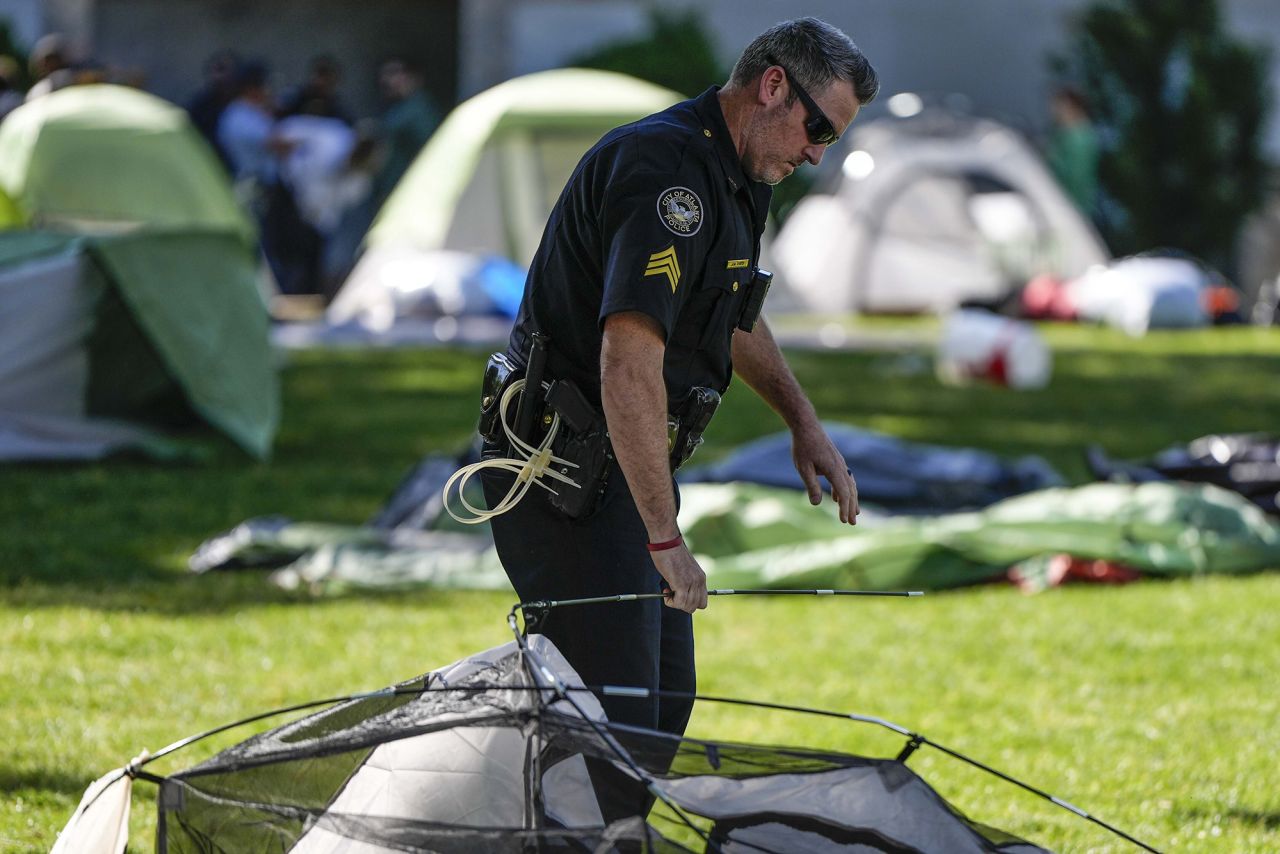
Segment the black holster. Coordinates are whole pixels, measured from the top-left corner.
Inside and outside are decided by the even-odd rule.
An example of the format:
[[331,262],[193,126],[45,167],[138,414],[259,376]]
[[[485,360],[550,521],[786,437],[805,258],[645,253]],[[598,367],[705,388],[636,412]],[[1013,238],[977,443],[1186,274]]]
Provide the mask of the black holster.
[[703,442],[703,435],[721,401],[720,393],[705,387],[693,387],[674,412],[668,416],[668,443],[670,468],[673,473],[687,461]]

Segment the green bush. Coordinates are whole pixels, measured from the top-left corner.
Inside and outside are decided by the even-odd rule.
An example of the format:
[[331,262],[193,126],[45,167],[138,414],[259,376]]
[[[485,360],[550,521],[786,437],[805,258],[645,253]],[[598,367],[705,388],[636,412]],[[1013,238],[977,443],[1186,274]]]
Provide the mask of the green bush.
[[[640,38],[615,41],[571,60],[570,65],[620,72],[658,84],[690,97],[695,96],[710,86],[722,84],[728,79],[731,69],[720,65],[706,24],[698,10],[680,12],[655,8],[650,13],[651,30]],[[796,173],[775,188],[771,205],[771,214],[775,225],[780,225],[795,205],[813,186],[813,177],[806,173]]]
[[652,82],[688,96],[697,95],[709,86],[722,83],[728,78],[728,70],[721,67],[716,57],[714,45],[701,15],[695,10],[680,12],[655,8],[650,11],[650,31],[641,37],[615,41],[576,57],[569,62],[574,66],[619,72]]
[[1055,61],[1057,73],[1083,90],[1104,143],[1099,178],[1110,202],[1103,226],[1113,250],[1122,254],[1164,246],[1186,250],[1220,267],[1228,267],[1242,221],[1261,204],[1266,170],[1260,144],[1268,107],[1268,55],[1263,49],[1237,41],[1224,32],[1216,0],[1101,0],[1086,8],[1074,24],[1070,54]]

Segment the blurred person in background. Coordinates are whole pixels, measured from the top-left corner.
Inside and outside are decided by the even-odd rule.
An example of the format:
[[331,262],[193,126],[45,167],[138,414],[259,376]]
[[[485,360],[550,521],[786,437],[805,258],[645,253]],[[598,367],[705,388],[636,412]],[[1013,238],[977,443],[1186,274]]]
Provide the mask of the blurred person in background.
[[1055,90],[1051,98],[1052,126],[1047,145],[1046,160],[1053,174],[1076,207],[1088,218],[1096,220],[1098,212],[1099,180],[1098,174],[1099,152],[1098,135],[1090,119],[1086,101],[1080,91],[1064,85]]
[[228,155],[237,197],[259,224],[262,248],[280,291],[286,294],[315,293],[318,289],[319,236],[301,215],[293,191],[283,177],[282,164],[298,143],[278,132],[275,100],[270,89],[268,67],[258,60],[241,64],[236,76],[236,96],[225,108],[218,121],[217,139]]
[[388,105],[380,120],[375,134],[378,150],[379,166],[373,180],[374,203],[380,207],[441,121],[440,113],[425,90],[422,72],[417,66],[401,58],[394,58],[383,63],[379,71],[379,85]]
[[280,113],[282,117],[305,115],[339,120],[348,125],[352,124],[351,117],[342,105],[337,93],[342,80],[342,68],[335,58],[329,55],[317,55],[309,61],[307,80],[283,98]]
[[229,155],[218,140],[218,126],[223,112],[236,96],[238,61],[234,53],[228,50],[219,50],[206,59],[203,68],[204,84],[188,101],[185,108],[194,126],[210,143],[228,171],[232,171],[232,163]]
[[[385,60],[378,68],[378,84],[387,106],[378,119],[360,122],[358,140],[349,158],[349,173],[353,178],[362,174],[368,177],[368,188],[362,199],[349,198],[349,205],[329,235],[322,264],[327,293],[332,293],[350,273],[359,251],[360,243],[380,208],[440,123],[441,114],[425,90],[422,72],[413,63],[401,57]],[[351,180],[348,187],[357,186]]]
[[6,55],[0,55],[0,120],[24,101],[24,94],[19,86],[20,74],[20,65],[14,57]]
[[361,141],[337,95],[342,73],[338,64],[331,56],[323,55],[311,59],[308,80],[286,99],[275,132],[290,145],[290,153],[281,161],[282,179],[290,189],[302,222],[293,227],[291,242],[295,251],[296,265],[305,272],[301,286],[308,292],[333,293],[349,269],[339,258],[335,267],[329,247],[349,211],[363,204],[370,194],[371,176],[364,162],[369,143]]
[[237,68],[233,84],[234,96],[219,114],[215,138],[226,153],[232,169],[232,176],[244,201],[251,210],[257,203],[253,196],[276,183],[279,174],[278,161],[281,150],[273,136],[276,117],[274,101],[268,84],[268,70],[265,64],[253,60]]
[[71,50],[67,38],[59,33],[50,33],[38,39],[29,56],[29,68],[32,78],[36,81],[27,92],[26,100],[31,100],[70,85],[76,82],[71,59]]

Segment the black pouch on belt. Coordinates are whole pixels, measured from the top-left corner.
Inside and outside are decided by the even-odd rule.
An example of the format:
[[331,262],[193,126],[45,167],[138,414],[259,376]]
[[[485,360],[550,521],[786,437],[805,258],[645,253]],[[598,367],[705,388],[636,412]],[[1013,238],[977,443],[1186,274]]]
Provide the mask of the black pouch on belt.
[[577,466],[559,466],[557,470],[574,481],[574,486],[554,481],[547,482],[557,491],[547,500],[572,519],[582,518],[595,510],[606,485],[613,462],[613,457],[604,419],[586,400],[576,385],[566,380],[555,380],[545,395],[546,406],[560,416],[561,426],[552,445],[552,454]]
[[540,443],[550,419],[546,412],[545,394],[550,384],[542,381],[547,356],[548,342],[546,337],[535,333],[526,368],[506,353],[492,353],[486,366],[482,387],[481,412],[477,432],[489,447],[486,456],[503,456],[511,453],[510,443],[502,425],[502,398],[511,384],[522,379],[527,380],[524,390],[514,398],[515,407],[508,405],[507,424],[515,436],[534,447]]
[[506,438],[503,432],[500,416],[501,398],[511,383],[523,378],[524,370],[505,353],[493,353],[486,364],[482,385],[481,410],[477,429],[481,438],[490,446],[506,445]]

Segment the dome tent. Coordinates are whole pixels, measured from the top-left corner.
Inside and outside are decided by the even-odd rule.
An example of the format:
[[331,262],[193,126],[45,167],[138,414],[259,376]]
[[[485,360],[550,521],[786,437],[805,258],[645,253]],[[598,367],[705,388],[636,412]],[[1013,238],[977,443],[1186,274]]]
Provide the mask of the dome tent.
[[[459,255],[502,258],[525,269],[533,257],[551,209],[582,155],[609,130],[663,109],[684,98],[680,94],[622,74],[588,69],[553,69],[508,80],[465,101],[446,117],[384,204],[365,238],[365,251],[330,307],[329,320],[339,324],[370,313],[385,314],[395,289],[420,290],[449,277],[447,268],[457,266]],[[482,296],[472,303],[489,304]]]
[[168,426],[193,414],[218,428],[256,457],[267,455],[278,421],[278,392],[267,339],[268,317],[257,283],[257,260],[253,228],[239,209],[214,154],[178,108],[145,93],[109,84],[62,89],[16,109],[0,126],[0,193],[11,202],[0,214],[0,459],[80,458],[98,456],[124,446],[147,446],[152,426]]
[[609,130],[670,106],[684,97],[677,93],[618,73],[583,69],[555,69],[515,78],[476,95],[453,110],[423,149],[380,211],[365,241],[370,250],[392,245],[411,245],[422,250],[449,249],[503,255],[526,266],[534,254],[550,209],[582,155]]
[[998,123],[931,108],[907,118],[882,118],[854,128],[845,146],[828,156],[843,157],[841,173],[829,193],[812,193],[796,206],[773,244],[774,259],[794,298],[804,310],[825,312],[910,313],[951,309],[966,301],[997,301],[1035,274],[1048,273],[1067,279],[1108,260],[1108,253],[1091,225],[1072,205],[1035,152],[1015,131]]

